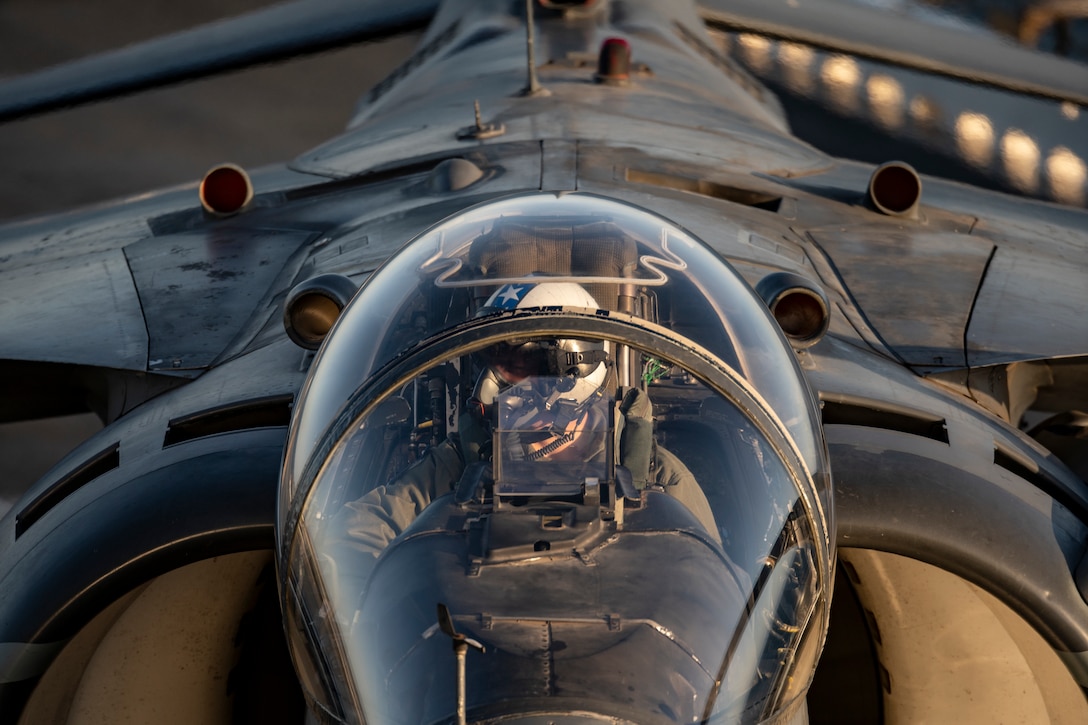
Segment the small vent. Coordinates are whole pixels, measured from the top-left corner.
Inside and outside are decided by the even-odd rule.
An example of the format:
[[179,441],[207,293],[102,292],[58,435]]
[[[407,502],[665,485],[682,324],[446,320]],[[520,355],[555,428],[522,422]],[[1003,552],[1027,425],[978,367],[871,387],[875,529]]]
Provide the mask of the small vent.
[[926,417],[921,415],[875,408],[850,403],[823,401],[822,420],[825,425],[851,425],[890,430],[923,437],[943,443],[949,444],[945,420],[937,417]]
[[777,213],[783,197],[777,195],[755,190],[730,186],[709,180],[631,169],[625,171],[625,181],[632,183],[644,184],[694,193],[743,205],[762,209]]
[[173,445],[218,434],[258,428],[287,426],[290,420],[292,396],[278,396],[269,398],[248,401],[206,410],[170,421],[164,439],[163,448]]
[[68,496],[80,488],[101,476],[119,467],[119,442],[93,456],[41,494],[17,514],[15,531],[16,539],[27,531],[33,524]]

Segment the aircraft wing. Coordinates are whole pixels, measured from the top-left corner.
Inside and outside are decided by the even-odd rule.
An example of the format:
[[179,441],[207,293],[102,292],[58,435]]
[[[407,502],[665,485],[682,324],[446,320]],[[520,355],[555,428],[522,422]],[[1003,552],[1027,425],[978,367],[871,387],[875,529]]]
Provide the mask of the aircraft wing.
[[0,84],[0,121],[133,92],[342,46],[377,39],[425,27],[438,4],[435,0],[410,0],[393,4],[370,0],[296,0],[112,51],[21,76]]
[[[143,384],[170,386],[199,375],[230,350],[232,342],[250,341],[270,319],[279,325],[279,308],[271,292],[299,270],[294,253],[316,234],[304,225],[273,225],[255,229],[227,224],[212,234],[201,228],[204,212],[193,204],[197,190],[191,186],[147,196],[137,202],[19,223],[5,228],[0,270],[0,327],[3,331],[2,355],[9,374],[0,385],[0,396],[5,400],[4,421],[78,412],[86,408],[84,396],[71,396],[71,387],[88,376],[121,376]],[[311,183],[314,177],[271,169],[258,177],[258,183],[283,188]],[[113,419],[133,404],[120,396],[91,402],[100,414]]]
[[[923,372],[946,368],[985,367],[1021,361],[1078,356],[1086,353],[1088,292],[1080,262],[1088,242],[1083,211],[1036,203],[1008,195],[997,195],[952,182],[925,177],[919,225],[890,219],[812,225],[796,230],[818,246],[849,298],[890,351],[905,363]],[[859,200],[872,167],[842,160],[831,171],[781,182],[826,199]]]
[[823,0],[800,2],[793,0],[702,0],[702,16],[709,26],[732,30],[747,31],[886,62],[904,67],[946,75],[970,82],[987,84],[1013,91],[1088,105],[1088,69],[1085,65],[1021,47],[1011,42],[999,43],[991,36],[928,24],[912,18],[900,16],[890,23],[888,11],[839,0]]
[[[292,57],[424,28],[437,8],[437,0],[411,0],[391,5],[373,0],[298,0],[50,68],[0,83],[0,121],[6,120]],[[1019,92],[1088,105],[1088,66],[1007,43],[998,44],[993,37],[932,25],[907,17],[897,17],[892,24],[886,11],[837,0],[798,3],[790,0],[704,0],[701,15],[711,29],[752,32]]]

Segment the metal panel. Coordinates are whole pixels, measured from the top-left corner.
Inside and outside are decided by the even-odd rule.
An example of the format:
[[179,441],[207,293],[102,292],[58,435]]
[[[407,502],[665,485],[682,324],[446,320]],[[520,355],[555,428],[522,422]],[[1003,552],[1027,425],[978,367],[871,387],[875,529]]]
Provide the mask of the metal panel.
[[1013,361],[1088,354],[1088,280],[1084,269],[1085,248],[1047,242],[1016,246],[1000,245],[995,253],[981,288],[967,335],[968,359],[972,366],[985,366]]
[[178,234],[145,240],[129,246],[125,249],[143,308],[150,337],[147,364],[149,370],[193,369],[208,366],[238,334],[249,319],[288,259],[312,233],[307,232],[270,230],[238,231],[213,229],[205,233]]
[[577,167],[578,155],[576,142],[559,139],[549,139],[542,141],[542,162],[540,188],[544,190],[565,191],[577,189]]
[[1035,95],[1082,104],[1088,102],[1088,69],[1072,60],[1057,57],[1005,42],[987,33],[923,22],[900,12],[892,23],[886,10],[835,0],[802,3],[790,0],[703,0],[702,16],[713,25],[762,34],[825,48],[835,52],[876,59],[880,61]]
[[122,250],[114,249],[57,259],[48,262],[0,272],[0,359],[69,363],[144,371],[147,359],[148,339],[139,299]]
[[963,347],[965,333],[975,296],[993,246],[989,241],[965,235],[942,233],[920,233],[915,229],[886,227],[844,230],[814,230],[808,234],[825,250],[860,309],[885,342],[909,365],[963,367],[967,363]]

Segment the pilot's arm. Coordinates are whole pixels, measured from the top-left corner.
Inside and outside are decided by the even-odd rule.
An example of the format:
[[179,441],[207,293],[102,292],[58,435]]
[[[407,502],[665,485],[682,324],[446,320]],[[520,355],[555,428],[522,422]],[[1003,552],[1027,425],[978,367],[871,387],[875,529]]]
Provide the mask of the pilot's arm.
[[661,486],[665,493],[685,504],[714,539],[720,542],[720,536],[712,509],[704,492],[691,472],[677,456],[661,446],[656,446],[654,460],[652,466],[653,484]]
[[[344,538],[350,549],[377,558],[387,546],[411,524],[432,501],[454,489],[466,466],[458,441],[454,439],[435,446],[421,460],[391,482],[376,488],[345,506]],[[641,485],[658,485],[669,495],[685,504],[715,539],[719,538],[713,514],[705,495],[692,474],[674,454],[654,444],[652,434],[652,416],[648,395],[635,389],[628,392],[621,407],[629,433],[621,444],[622,455],[625,465],[635,465],[635,480]]]
[[619,409],[624,418],[624,430],[621,436],[621,461],[630,470],[637,486],[642,487],[649,485],[658,486],[668,495],[685,504],[714,539],[720,542],[720,537],[712,510],[705,494],[692,473],[677,456],[656,443],[653,433],[652,406],[648,394],[637,388],[631,388],[624,395]]
[[345,537],[353,549],[377,558],[386,547],[413,522],[433,500],[453,490],[464,469],[464,464],[456,442],[447,440],[429,450],[423,458],[391,482],[370,491],[360,498],[346,505]]

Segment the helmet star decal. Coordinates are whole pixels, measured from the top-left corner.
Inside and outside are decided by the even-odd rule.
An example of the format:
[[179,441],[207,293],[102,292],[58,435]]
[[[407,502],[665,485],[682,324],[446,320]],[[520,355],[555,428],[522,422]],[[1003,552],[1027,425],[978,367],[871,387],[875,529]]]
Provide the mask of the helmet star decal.
[[492,306],[503,309],[516,309],[519,303],[525,294],[532,287],[525,285],[506,284],[493,297]]

